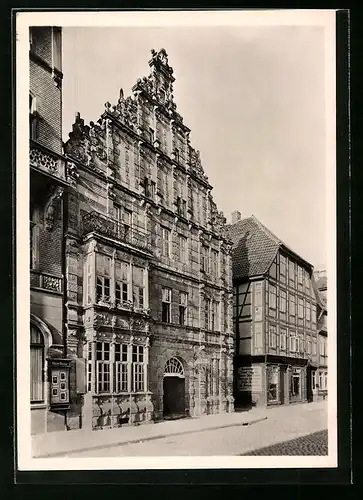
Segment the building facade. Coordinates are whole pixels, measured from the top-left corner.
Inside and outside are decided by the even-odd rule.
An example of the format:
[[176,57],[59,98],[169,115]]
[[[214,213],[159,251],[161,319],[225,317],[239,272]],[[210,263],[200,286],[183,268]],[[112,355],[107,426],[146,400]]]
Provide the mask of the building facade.
[[243,219],[237,211],[227,233],[233,242],[233,290],[234,297],[233,316],[235,336],[235,382],[234,391],[236,406],[260,406],[304,402],[313,399],[313,383],[318,361],[317,308],[311,265],[290,249],[274,235],[253,216]]
[[70,394],[70,379],[74,376],[75,366],[70,359],[64,339],[64,254],[63,240],[64,226],[64,198],[74,182],[73,172],[68,166],[62,153],[61,116],[62,88],[61,29],[56,27],[31,27],[29,33],[29,119],[30,217],[30,360],[31,374],[30,389],[31,411],[31,430],[32,434],[64,429],[66,425],[66,414],[69,408]]
[[326,271],[318,271],[314,273],[316,294],[317,298],[317,317],[318,339],[318,364],[316,373],[314,375],[313,384],[315,399],[326,399],[328,394],[328,339],[327,316],[327,276]]
[[[149,76],[137,81],[129,98],[121,90],[116,106],[106,102],[104,112],[98,121],[85,125],[78,113],[65,148],[67,160],[79,174],[76,189],[69,195],[66,237],[66,284],[67,344],[87,361],[87,391],[80,406],[82,426],[95,429],[149,422],[162,419],[233,411],[233,361],[231,244],[224,236],[225,220],[213,201],[212,188],[204,172],[199,154],[190,143],[190,131],[177,111],[173,93],[174,75],[164,48],[160,52],[152,51]],[[68,419],[69,428],[78,426],[79,418],[76,411]]]

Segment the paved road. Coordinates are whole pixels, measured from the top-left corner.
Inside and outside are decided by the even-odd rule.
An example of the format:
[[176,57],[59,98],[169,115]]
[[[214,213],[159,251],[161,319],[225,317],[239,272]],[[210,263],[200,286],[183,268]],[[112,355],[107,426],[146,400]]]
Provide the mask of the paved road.
[[302,456],[302,455],[309,456],[307,455],[313,456],[328,455],[328,430],[323,430],[295,439],[258,449],[241,455],[252,455],[259,456],[263,455],[274,456],[282,456],[293,455]]
[[103,449],[80,452],[67,456],[80,457],[150,456],[207,456],[220,455],[231,456],[251,454],[300,455],[322,455],[327,454],[327,417],[326,406],[303,405],[304,407],[297,405],[293,407],[282,407],[267,413],[268,419],[246,426],[241,425],[222,429],[201,431],[194,433],[172,436],[143,442],[111,447]]

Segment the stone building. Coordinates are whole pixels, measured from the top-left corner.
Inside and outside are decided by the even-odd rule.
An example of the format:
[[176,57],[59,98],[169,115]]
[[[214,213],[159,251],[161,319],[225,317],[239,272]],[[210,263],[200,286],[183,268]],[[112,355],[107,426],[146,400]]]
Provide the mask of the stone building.
[[31,376],[30,389],[31,411],[31,433],[39,433],[64,429],[66,425],[66,414],[70,407],[69,401],[72,394],[70,381],[74,379],[76,361],[71,360],[64,339],[64,303],[63,296],[64,284],[63,280],[65,260],[63,243],[64,221],[64,208],[63,199],[74,182],[73,170],[68,167],[62,153],[61,114],[62,90],[61,29],[56,27],[31,27],[29,33],[29,134],[30,138],[29,153],[30,185],[30,253],[29,257],[30,269],[30,358]]
[[152,51],[149,76],[138,80],[132,89],[132,96],[126,97],[121,89],[116,105],[106,102],[103,114],[97,121],[86,125],[78,113],[68,140],[64,146],[67,159],[79,174],[76,191],[69,195],[66,239],[67,257],[66,279],[67,315],[67,343],[87,360],[87,389],[82,410],[82,425],[95,429],[148,422],[153,420],[233,411],[233,360],[231,244],[223,235],[226,220],[218,210],[211,194],[212,188],[203,169],[199,152],[192,147],[189,137],[190,131],[178,113],[173,94],[174,75],[163,48],[160,52]]
[[316,399],[326,399],[328,392],[328,340],[327,317],[327,275],[325,270],[314,272],[317,301],[317,317],[318,339],[318,363],[317,370],[314,376],[313,382],[314,394]]
[[317,365],[317,314],[315,293],[313,283],[313,267],[289,248],[254,216],[242,219],[240,212],[235,212],[226,232],[233,242],[233,288],[234,298],[233,317],[235,333],[235,385],[234,390],[236,406],[259,406],[303,402],[312,399],[312,386]]

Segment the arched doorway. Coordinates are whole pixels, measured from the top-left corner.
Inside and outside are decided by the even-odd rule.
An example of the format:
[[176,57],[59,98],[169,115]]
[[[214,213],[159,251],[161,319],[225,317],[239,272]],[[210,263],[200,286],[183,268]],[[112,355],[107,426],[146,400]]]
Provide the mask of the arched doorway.
[[185,416],[185,378],[183,366],[181,362],[178,358],[173,357],[168,360],[165,366],[163,381],[163,412],[164,418],[180,418]]

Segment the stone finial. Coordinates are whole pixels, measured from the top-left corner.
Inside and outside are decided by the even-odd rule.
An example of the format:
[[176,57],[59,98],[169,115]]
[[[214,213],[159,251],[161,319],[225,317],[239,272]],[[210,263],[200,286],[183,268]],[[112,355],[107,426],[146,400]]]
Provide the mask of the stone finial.
[[231,216],[231,220],[232,224],[234,224],[241,220],[241,213],[237,210],[236,210],[232,212]]

